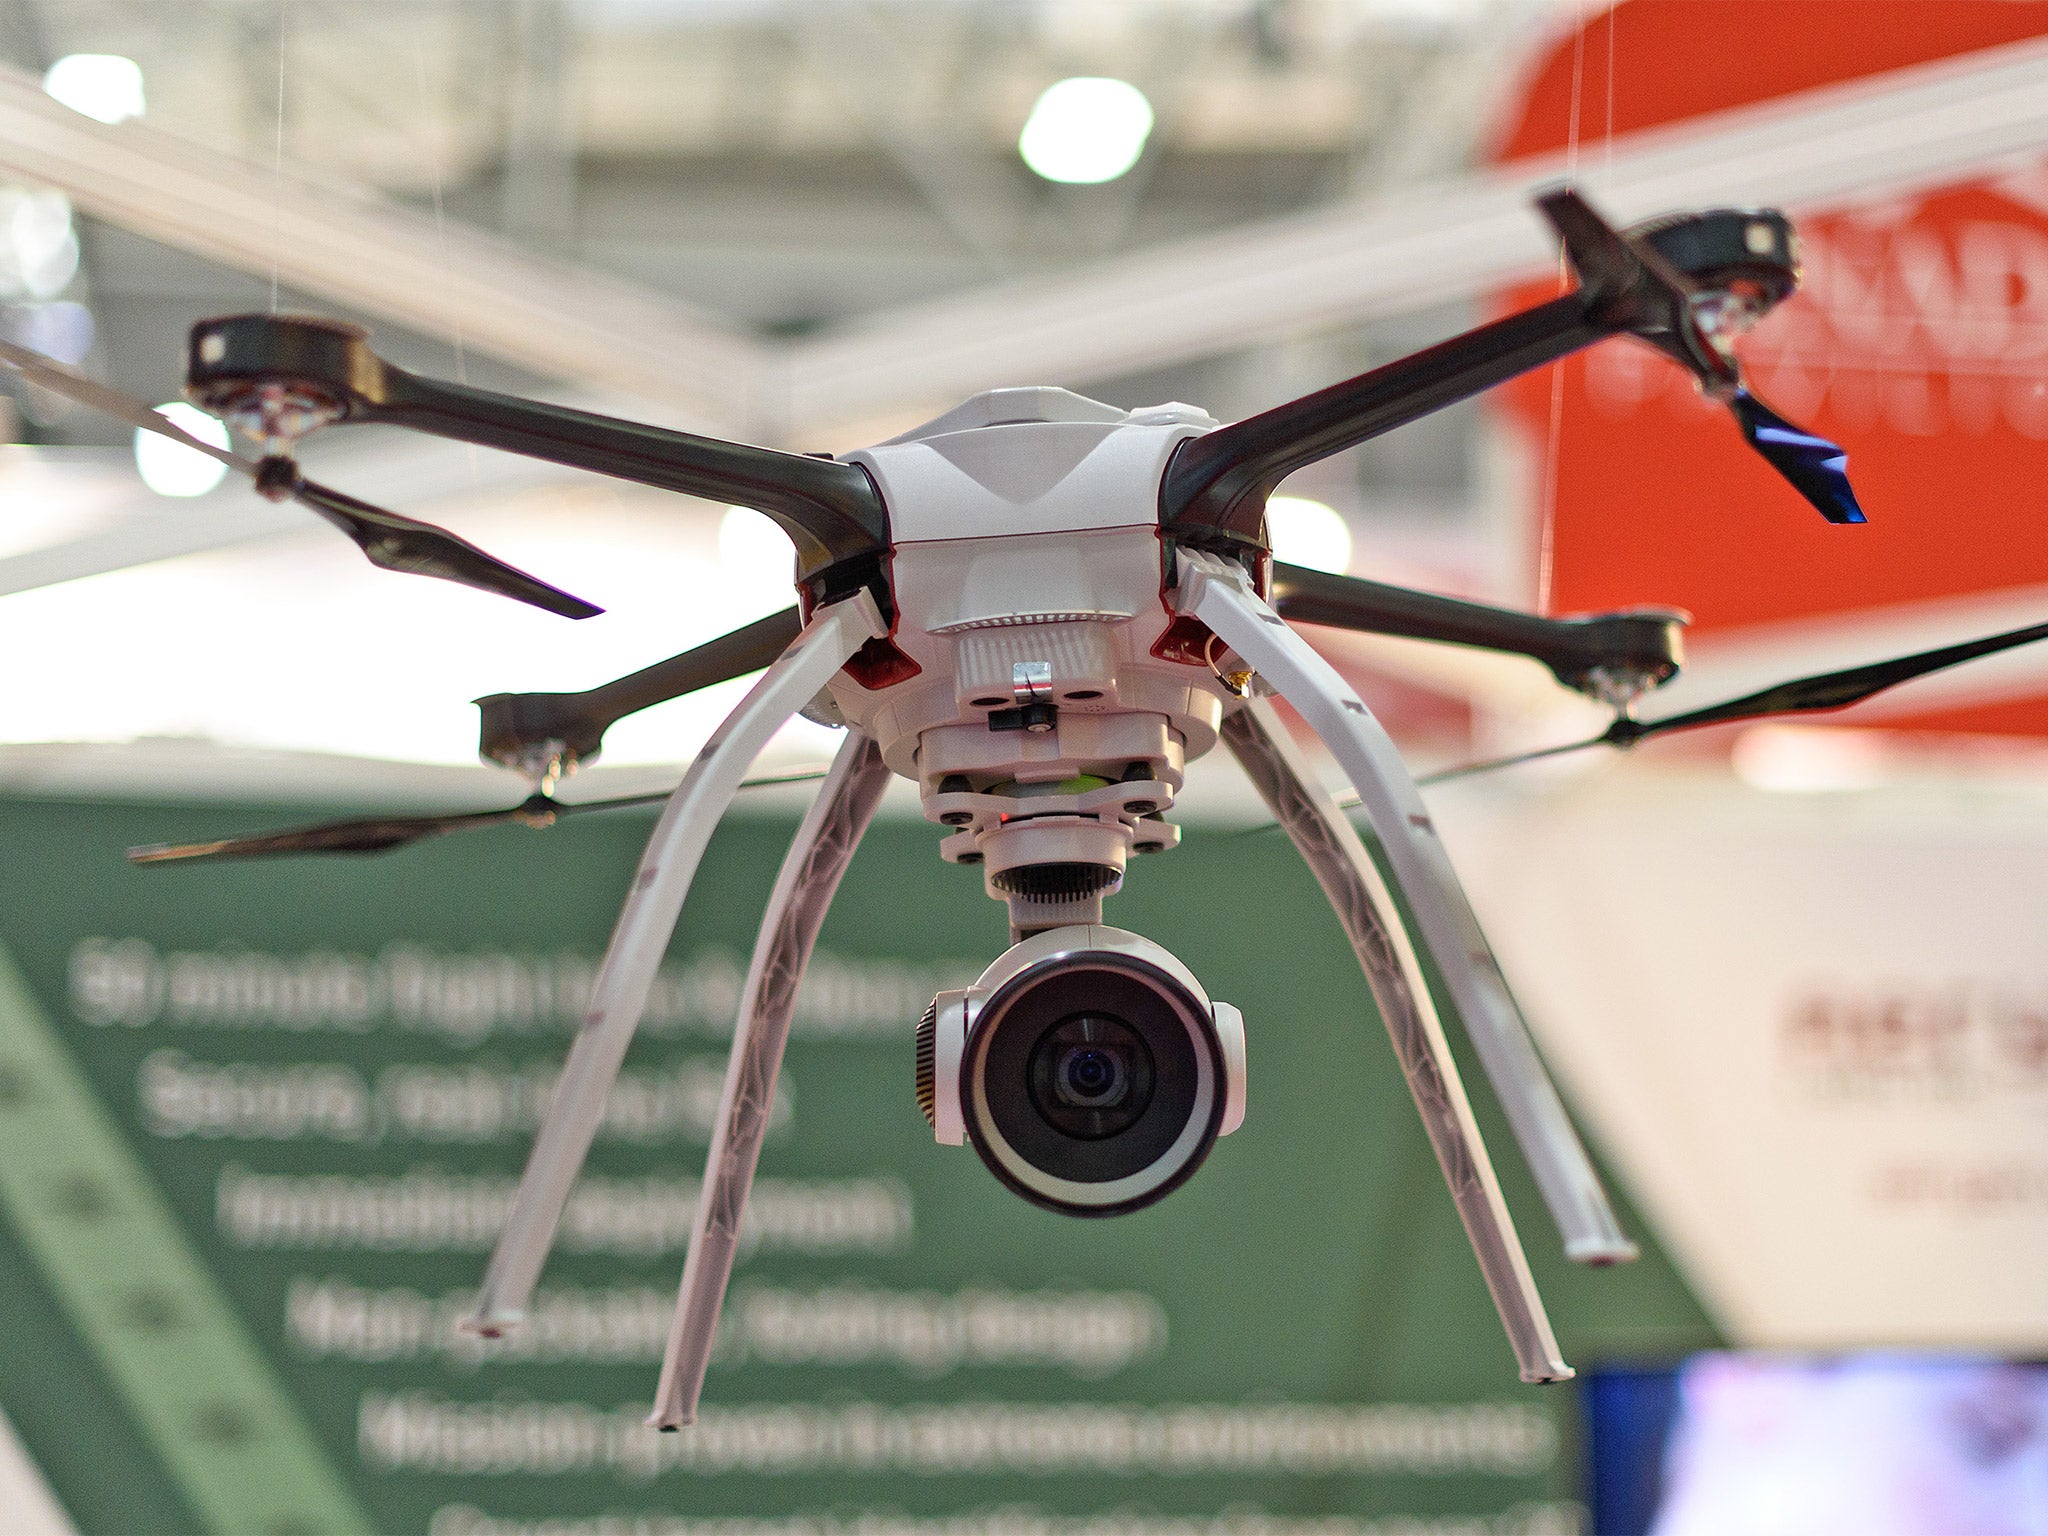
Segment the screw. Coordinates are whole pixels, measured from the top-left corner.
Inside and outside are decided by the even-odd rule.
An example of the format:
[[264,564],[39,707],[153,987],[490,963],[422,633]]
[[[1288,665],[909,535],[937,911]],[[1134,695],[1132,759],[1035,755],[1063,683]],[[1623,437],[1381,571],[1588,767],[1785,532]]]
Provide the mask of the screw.
[[942,824],[951,827],[958,827],[970,824],[974,818],[973,813],[965,810],[954,810],[942,813],[939,818]]

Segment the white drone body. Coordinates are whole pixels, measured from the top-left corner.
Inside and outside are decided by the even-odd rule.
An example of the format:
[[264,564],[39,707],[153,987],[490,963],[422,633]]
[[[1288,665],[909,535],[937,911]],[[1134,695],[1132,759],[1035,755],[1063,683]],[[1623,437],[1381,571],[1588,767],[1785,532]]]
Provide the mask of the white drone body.
[[957,830],[940,847],[947,861],[982,866],[989,895],[1008,902],[1019,935],[1062,924],[1097,922],[1131,855],[1175,846],[1179,829],[1162,818],[1182,785],[1185,764],[1215,747],[1224,709],[1236,696],[1208,657],[1161,645],[1176,618],[1164,594],[1158,485],[1178,444],[1218,424],[1196,408],[1176,404],[1128,413],[1058,388],[994,389],[889,442],[845,456],[872,475],[892,513],[895,647],[919,668],[917,675],[874,692],[843,672],[828,687],[837,716],[875,738],[890,769],[920,786],[926,818]]
[[1376,865],[1262,695],[1282,693],[1329,746],[1364,805],[1575,1259],[1602,1264],[1634,1256],[1551,1085],[1400,756],[1358,696],[1262,598],[1259,566],[1167,542],[1158,512],[1162,478],[1177,449],[1216,425],[1186,405],[1127,413],[1057,388],[994,390],[897,439],[850,455],[890,507],[892,624],[868,591],[811,606],[804,628],[705,747],[656,826],[480,1296],[475,1327],[494,1334],[518,1321],[715,822],[769,735],[799,709],[847,725],[849,737],[784,862],[743,993],[727,1084],[653,1419],[667,1429],[693,1419],[802,967],[847,860],[892,773],[915,780],[949,861],[982,866],[989,894],[1009,904],[1014,945],[970,990],[937,999],[918,1032],[919,1095],[940,1141],[968,1141],[1002,1182],[1037,1203],[1074,1214],[1112,1214],[1150,1203],[1181,1183],[1245,1112],[1245,1023],[1234,1007],[1210,1001],[1186,967],[1148,939],[1098,925],[1131,853],[1173,847],[1179,832],[1164,819],[1190,760],[1226,741],[1308,859],[1353,941],[1527,1381],[1568,1378],[1398,908]]

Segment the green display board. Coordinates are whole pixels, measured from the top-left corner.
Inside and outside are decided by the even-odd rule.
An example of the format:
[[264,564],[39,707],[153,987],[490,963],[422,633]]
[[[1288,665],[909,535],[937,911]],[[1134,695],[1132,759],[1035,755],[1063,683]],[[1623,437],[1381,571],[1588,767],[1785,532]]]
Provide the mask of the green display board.
[[[1106,916],[1166,944],[1248,1019],[1249,1116],[1184,1189],[1136,1216],[1082,1222],[1035,1210],[1002,1190],[969,1150],[936,1146],[912,1098],[911,1027],[933,991],[973,976],[1007,940],[974,872],[940,865],[927,825],[879,821],[846,877],[805,991],[699,1426],[665,1437],[645,1428],[747,954],[793,820],[739,816],[715,840],[524,1333],[495,1347],[456,1334],[649,823],[628,815],[456,838],[379,858],[130,869],[125,846],[305,820],[305,809],[0,801],[0,1288],[0,1402],[81,1530],[550,1536],[1104,1536],[1123,1531],[1285,1536],[1570,1532],[1580,1525],[1574,1389],[1523,1387],[1344,937],[1285,838],[1191,829],[1181,850],[1138,863]],[[1646,1258],[1626,1271],[1572,1269],[1470,1064],[1472,1088],[1567,1355],[1578,1366],[1711,1345],[1712,1328],[1631,1213]]]

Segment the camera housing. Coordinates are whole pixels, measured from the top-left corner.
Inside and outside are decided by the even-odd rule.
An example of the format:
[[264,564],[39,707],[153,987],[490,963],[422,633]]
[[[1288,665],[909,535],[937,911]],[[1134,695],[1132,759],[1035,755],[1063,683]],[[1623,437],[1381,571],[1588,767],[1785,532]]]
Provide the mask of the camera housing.
[[1235,1007],[1210,1000],[1192,973],[1163,947],[1134,933],[1097,924],[1077,924],[1042,931],[1012,946],[968,989],[938,994],[917,1029],[916,1070],[918,1101],[941,1144],[971,1144],[998,1179],[1035,1205],[1072,1215],[1104,1216],[1133,1211],[1161,1199],[1191,1176],[1220,1136],[1235,1130],[1244,1116],[1246,1079],[1244,1021]]

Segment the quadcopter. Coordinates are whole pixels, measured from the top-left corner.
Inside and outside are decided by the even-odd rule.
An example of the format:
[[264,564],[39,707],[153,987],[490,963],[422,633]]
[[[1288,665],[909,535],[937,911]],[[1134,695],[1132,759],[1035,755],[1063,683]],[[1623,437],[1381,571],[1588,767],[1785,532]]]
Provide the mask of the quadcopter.
[[[1150,1206],[1183,1183],[1246,1112],[1246,1022],[1160,944],[1102,922],[1131,858],[1177,845],[1171,811],[1189,762],[1225,746],[1301,851],[1354,947],[1525,1381],[1569,1379],[1418,960],[1431,957],[1572,1261],[1601,1266],[1634,1257],[1403,760],[1365,702],[1293,627],[1299,622],[1530,656],[1615,715],[1600,737],[1459,770],[1774,714],[1837,708],[1914,677],[2048,635],[2048,624],[1796,681],[1683,715],[1639,720],[1635,702],[1678,673],[1683,613],[1648,608],[1551,618],[1275,562],[1264,527],[1266,498],[1294,471],[1611,336],[1630,337],[1671,357],[1731,411],[1744,438],[1830,523],[1862,523],[1841,448],[1778,417],[1746,385],[1733,343],[1798,286],[1796,233],[1777,211],[1727,208],[1672,215],[1619,231],[1568,187],[1538,196],[1577,280],[1560,297],[1228,426],[1183,403],[1125,412],[1056,387],[991,389],[901,436],[846,455],[799,455],[656,428],[420,377],[381,361],[359,327],[275,314],[203,320],[190,334],[186,394],[262,446],[257,460],[197,440],[148,407],[36,354],[0,342],[0,357],[29,380],[228,462],[268,497],[308,505],[385,568],[461,582],[579,619],[600,610],[445,532],[306,480],[292,456],[299,438],[338,423],[384,422],[765,512],[794,545],[795,607],[586,693],[501,694],[482,699],[481,755],[524,774],[532,793],[506,811],[369,819],[130,853],[139,862],[387,849],[469,825],[551,822],[574,811],[665,798],[485,1276],[470,1327],[495,1337],[521,1321],[712,832],[770,737],[796,713],[846,730],[783,863],[752,955],[651,1424],[671,1430],[694,1421],[800,983],[825,911],[892,775],[915,782],[945,862],[980,868],[986,893],[1007,907],[1012,944],[970,987],[939,994],[914,1030],[915,1096],[939,1143],[971,1146],[999,1181],[1037,1206],[1103,1217]],[[666,796],[563,803],[553,790],[626,714],[754,671],[763,673]],[[1274,707],[1289,704],[1336,761],[1384,859],[1387,876]]]

